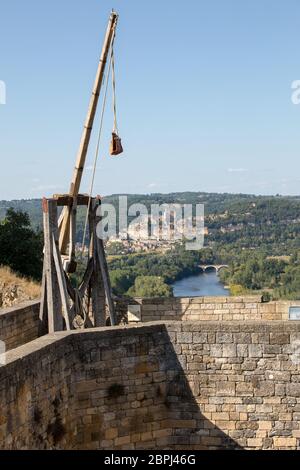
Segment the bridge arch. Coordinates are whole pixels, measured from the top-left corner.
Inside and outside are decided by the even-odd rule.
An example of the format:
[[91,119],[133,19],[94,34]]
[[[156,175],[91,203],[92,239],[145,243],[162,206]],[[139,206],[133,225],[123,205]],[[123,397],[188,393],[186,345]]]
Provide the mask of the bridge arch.
[[218,270],[217,266],[213,265],[208,265],[207,267],[206,265],[204,272],[214,272],[212,271],[218,272]]
[[214,272],[219,273],[221,269],[228,269],[229,267],[230,266],[223,264],[225,265],[219,265],[209,264],[207,265],[199,265],[199,267],[202,271],[203,273],[207,272],[211,272],[216,271]]

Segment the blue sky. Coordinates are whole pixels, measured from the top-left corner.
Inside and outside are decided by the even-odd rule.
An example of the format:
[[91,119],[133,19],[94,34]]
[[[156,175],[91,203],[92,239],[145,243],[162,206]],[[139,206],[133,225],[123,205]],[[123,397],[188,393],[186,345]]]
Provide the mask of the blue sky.
[[[189,191],[238,192],[262,194],[300,194],[300,107],[291,103],[291,83],[300,78],[299,42],[300,38],[300,0],[205,0],[113,0],[47,0],[0,0],[0,80],[5,81],[7,89],[7,105],[0,105],[0,199],[29,198],[68,191],[80,137],[110,10],[113,6],[120,14],[116,47],[119,126],[125,150],[121,158],[109,158],[108,150],[112,121],[110,100],[107,111],[94,192],[99,194]],[[93,138],[81,191],[87,192],[91,175],[90,167],[96,146]]]

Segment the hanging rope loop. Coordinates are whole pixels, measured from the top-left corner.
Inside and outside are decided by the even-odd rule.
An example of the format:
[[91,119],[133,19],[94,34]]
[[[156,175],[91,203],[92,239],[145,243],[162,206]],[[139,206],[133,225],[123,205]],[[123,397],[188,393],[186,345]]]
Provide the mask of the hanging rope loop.
[[120,137],[119,136],[117,118],[116,92],[115,66],[114,47],[115,33],[112,41],[111,52],[111,57],[112,79],[112,92],[113,112],[114,120],[113,125],[112,138],[110,146],[110,153],[113,157],[123,153],[123,149]]
[[118,155],[124,151],[122,146],[120,137],[118,135],[117,115],[116,96],[115,64],[114,51],[114,45],[116,33],[116,29],[114,29],[111,45],[111,49],[110,58],[105,85],[105,89],[102,108],[100,120],[100,124],[95,152],[92,175],[89,194],[89,199],[83,235],[81,250],[81,259],[83,256],[84,248],[85,244],[85,240],[87,232],[88,218],[91,205],[92,196],[99,153],[102,134],[103,124],[107,100],[109,79],[110,77],[110,73],[112,73],[112,90],[113,110],[114,120],[113,125],[112,140],[110,146],[110,155]]
[[115,65],[114,50],[113,45],[112,43],[111,57],[112,77],[112,94],[113,114],[114,119],[113,126],[113,132],[117,134],[118,135],[117,113],[116,98],[116,88],[115,69]]

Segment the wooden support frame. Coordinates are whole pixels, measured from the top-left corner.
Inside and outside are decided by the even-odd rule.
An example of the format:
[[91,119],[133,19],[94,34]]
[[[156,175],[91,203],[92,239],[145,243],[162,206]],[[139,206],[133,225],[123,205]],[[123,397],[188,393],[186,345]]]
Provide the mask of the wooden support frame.
[[[57,195],[50,199],[43,199],[44,247],[44,261],[42,285],[42,294],[40,310],[40,335],[60,331],[86,327],[98,327],[106,325],[106,313],[108,309],[111,325],[116,325],[116,319],[103,241],[98,239],[96,231],[98,219],[97,210],[101,202],[100,198],[92,198],[89,205],[89,198],[85,195],[79,195],[76,201],[65,195]],[[64,265],[59,249],[59,232],[58,207],[68,207],[71,214],[72,235],[69,240],[75,240],[76,222],[76,210],[78,205],[83,205],[89,207],[89,229],[90,237],[87,267],[81,283],[77,289],[73,287]],[[73,254],[75,250],[74,243],[70,243],[69,249]]]

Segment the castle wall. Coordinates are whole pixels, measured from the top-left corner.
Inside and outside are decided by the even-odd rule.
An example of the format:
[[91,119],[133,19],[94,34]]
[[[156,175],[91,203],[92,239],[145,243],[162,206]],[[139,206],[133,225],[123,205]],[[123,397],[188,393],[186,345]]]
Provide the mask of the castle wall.
[[73,350],[68,339],[64,336],[60,339],[57,335],[53,337],[48,335],[11,351],[6,354],[6,364],[0,368],[0,449],[34,449],[71,448],[74,442],[75,416],[73,410],[72,376],[75,371],[75,366]]
[[[300,433],[300,322],[271,322],[215,322],[177,323],[177,332],[174,326],[168,326],[173,344],[177,344],[177,351],[194,398],[206,420],[205,425],[201,426],[201,421],[190,422],[191,430],[185,433],[186,443],[194,444],[203,435],[202,443],[218,446],[221,442],[219,437],[210,432],[210,422],[243,448],[250,449],[299,449]],[[177,440],[173,435],[174,444]]]
[[39,302],[36,301],[27,302],[17,307],[13,307],[4,309],[0,309],[0,340],[5,342],[6,350],[10,350],[35,339],[38,337],[39,315]]
[[0,368],[0,448],[149,449],[214,449],[231,448],[264,449],[299,449],[300,427],[300,322],[182,322],[178,321],[127,327],[102,328],[80,332],[60,333],[43,337],[7,353],[7,364]]
[[[117,303],[117,309],[120,318],[131,323],[176,320],[174,321],[233,321],[238,320],[243,321],[288,320],[289,306],[300,306],[300,302],[282,301],[263,303],[258,295],[249,297],[209,297],[142,299],[129,300]],[[39,314],[39,302],[31,301],[14,308],[0,309],[0,340],[5,342],[6,350],[11,350],[38,338]],[[127,315],[128,305],[134,303],[134,309],[139,308],[138,313]]]
[[[261,301],[261,296],[242,297],[208,297],[178,298],[136,299],[136,305],[129,307],[129,311],[132,310],[135,314],[128,316],[129,323],[173,320],[190,321],[262,321],[275,320],[284,321],[289,319],[289,306],[300,306],[300,301],[276,301],[265,303]],[[137,306],[139,311],[135,313]]]

